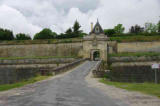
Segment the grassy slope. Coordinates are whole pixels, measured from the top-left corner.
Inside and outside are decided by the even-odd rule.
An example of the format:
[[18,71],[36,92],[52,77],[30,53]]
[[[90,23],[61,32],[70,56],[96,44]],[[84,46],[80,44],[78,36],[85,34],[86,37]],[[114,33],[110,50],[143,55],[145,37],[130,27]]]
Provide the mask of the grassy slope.
[[141,92],[147,94],[153,95],[159,97],[160,97],[160,84],[146,83],[128,83],[116,82],[112,82],[108,80],[104,79],[102,79],[99,81],[105,84],[114,86],[120,88],[125,89],[131,91],[136,91]]
[[[83,40],[83,38],[68,38],[66,39],[50,39],[46,40],[48,39],[36,40],[20,40],[4,41],[0,41],[0,45],[20,45],[27,44],[25,45],[30,44],[50,44],[65,43],[75,43],[82,42]],[[160,41],[160,35],[149,36],[137,35],[132,35],[128,36],[124,35],[125,36],[114,37],[110,37],[110,41],[125,42],[145,42],[150,41],[148,42],[156,41]]]
[[38,81],[44,80],[52,76],[36,76],[38,77],[31,78],[28,80],[19,82],[12,84],[10,84],[0,85],[0,91],[2,91],[9,90],[9,89],[21,87],[28,84],[34,83]]
[[160,35],[155,35],[157,36],[131,36],[117,37],[110,37],[111,42],[112,41],[123,42],[136,42],[134,41],[139,42],[145,42],[149,41],[147,42],[154,41],[160,41]]
[[110,57],[121,57],[134,56],[140,57],[141,56],[160,56],[160,53],[152,52],[139,52],[135,53],[119,53],[115,54],[117,53],[113,54],[109,54]]
[[82,42],[82,38],[68,38],[66,39],[49,39],[35,40],[15,40],[7,41],[3,40],[5,41],[0,41],[0,44],[4,45],[8,44],[6,45],[20,45],[27,44],[25,45],[30,44],[50,44],[65,43],[75,43]]
[[24,59],[43,59],[56,58],[77,58],[73,56],[35,56],[33,57],[0,57],[0,60],[7,60],[5,59],[11,60]]

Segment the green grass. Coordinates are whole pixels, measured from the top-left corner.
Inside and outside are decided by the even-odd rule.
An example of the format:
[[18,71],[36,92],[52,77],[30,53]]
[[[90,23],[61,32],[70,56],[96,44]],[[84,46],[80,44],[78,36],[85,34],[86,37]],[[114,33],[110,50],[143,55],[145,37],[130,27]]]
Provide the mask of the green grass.
[[137,57],[144,56],[148,57],[147,56],[153,57],[151,56],[160,56],[160,53],[150,52],[139,52],[135,53],[119,53],[115,54],[117,53],[109,54],[109,57],[123,57],[136,56]]
[[0,44],[3,45],[18,45],[27,44],[25,45],[30,44],[50,44],[65,43],[77,43],[75,42],[79,43],[77,42],[82,42],[82,38],[68,38],[64,39],[49,39],[35,40],[15,40],[7,41],[3,40],[5,41],[0,41]]
[[111,42],[112,41],[123,42],[136,42],[134,41],[139,42],[145,42],[149,41],[147,42],[156,41],[160,41],[160,35],[155,35],[157,36],[131,36],[117,37],[110,37]]
[[100,82],[105,84],[113,86],[124,89],[131,91],[137,91],[142,93],[156,96],[160,98],[160,84],[146,83],[128,83],[116,82],[112,82],[106,79],[101,79]]
[[[23,45],[32,44],[50,44],[65,43],[76,43],[83,42],[83,38],[68,38],[64,39],[50,39],[34,40],[20,40],[4,41],[0,41],[0,45],[21,45],[25,44]],[[149,36],[141,35],[123,35],[125,36],[114,37],[110,37],[110,41],[125,42],[145,42],[150,41],[148,42],[155,41],[160,41],[160,35]]]
[[38,81],[44,80],[52,76],[36,76],[38,77],[31,78],[27,80],[19,82],[12,84],[10,84],[0,85],[0,91],[4,91],[9,90],[14,88],[18,88],[28,84],[30,84],[34,83]]
[[32,57],[0,57],[0,60],[11,60],[24,59],[43,59],[56,58],[76,58],[76,56],[34,56]]

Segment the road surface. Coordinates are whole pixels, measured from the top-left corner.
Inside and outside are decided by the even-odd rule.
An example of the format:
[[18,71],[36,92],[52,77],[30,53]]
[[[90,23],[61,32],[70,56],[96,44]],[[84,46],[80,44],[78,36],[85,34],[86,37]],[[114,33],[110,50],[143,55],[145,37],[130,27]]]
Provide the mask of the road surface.
[[85,78],[88,74],[90,70],[96,63],[96,62],[87,61],[74,69],[70,72],[66,74],[62,77],[58,77],[51,80],[46,81],[28,86],[23,88],[18,92],[11,96],[6,95],[2,97],[0,95],[0,106],[126,106],[124,104],[110,98],[102,91],[100,89],[96,88],[89,87],[87,81],[86,83]]

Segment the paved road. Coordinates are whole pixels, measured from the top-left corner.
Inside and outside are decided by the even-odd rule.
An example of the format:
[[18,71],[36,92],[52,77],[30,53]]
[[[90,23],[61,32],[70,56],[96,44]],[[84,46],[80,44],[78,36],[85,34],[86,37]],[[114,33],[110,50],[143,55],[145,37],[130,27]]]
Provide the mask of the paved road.
[[[89,73],[89,69],[95,65],[97,63],[95,62],[90,62],[88,61],[86,62],[74,69],[75,70],[67,74],[62,77],[60,77],[44,82],[42,82],[33,86],[31,86],[23,88],[19,94],[3,98],[1,96],[0,100],[4,99],[3,101],[3,105],[0,104],[0,106],[120,106],[120,105],[117,105],[118,101],[110,99],[110,98],[97,88],[93,88],[88,86],[87,82],[85,80],[86,75]],[[121,103],[121,106],[123,106],[125,105],[123,105]]]

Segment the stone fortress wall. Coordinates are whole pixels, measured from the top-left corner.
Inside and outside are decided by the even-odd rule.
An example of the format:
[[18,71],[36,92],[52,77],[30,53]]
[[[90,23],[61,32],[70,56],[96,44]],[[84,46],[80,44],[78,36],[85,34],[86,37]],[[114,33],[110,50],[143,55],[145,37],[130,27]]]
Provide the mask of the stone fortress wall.
[[127,52],[160,52],[160,42],[156,41],[152,41],[154,42],[136,42],[122,43],[118,43],[117,48],[118,48],[118,52],[122,52],[120,53]]
[[78,54],[79,52],[82,48],[82,43],[61,43],[57,44],[38,44],[16,45],[0,45],[0,57],[33,57],[38,56],[36,57],[41,56],[60,56],[58,57],[65,56],[76,56],[80,55]]
[[[45,71],[51,68],[53,69],[59,66],[63,66],[73,61],[75,61],[75,59],[69,59],[61,58],[60,60],[54,59],[29,59],[11,60],[7,59],[5,60],[0,59],[0,77],[1,81],[0,84],[11,83],[28,78],[35,76],[36,74],[40,72]],[[63,57],[68,56],[79,57],[83,55],[83,43],[81,42],[77,42],[75,43],[67,43],[47,44],[11,44],[13,45],[7,44],[1,44],[0,42],[0,57],[31,57],[52,56]],[[120,43],[113,41],[107,41],[108,43],[109,49],[109,53],[126,52],[160,52],[160,42],[138,42],[124,43]],[[116,72],[117,68],[119,71],[120,69],[124,70],[126,68],[122,66],[117,66],[113,65],[113,68]],[[146,69],[144,65],[140,65],[138,66],[137,64],[133,67],[137,66],[136,70]],[[139,74],[140,78],[144,77],[145,78],[143,73]],[[125,77],[123,77],[126,81],[130,81]],[[146,66],[150,68],[150,64]],[[138,73],[133,74],[133,78],[135,74],[136,76],[137,74]],[[143,60],[141,58],[137,60]],[[154,58],[150,60],[154,61]],[[117,76],[116,76],[116,78],[121,78]],[[132,65],[128,65],[127,68],[128,66],[130,67]],[[133,79],[132,81],[135,81],[134,78]],[[150,75],[150,72],[149,74],[146,75]],[[123,75],[126,76],[126,74]],[[127,61],[129,60],[128,58]],[[116,59],[115,62],[117,61]],[[145,64],[147,63],[142,63]],[[16,77],[19,76],[21,77]],[[137,80],[137,76],[136,77]]]
[[[64,67],[68,65],[72,66],[71,67],[79,63],[76,61],[80,59],[70,58],[51,58],[49,59],[27,59],[9,60],[1,60],[0,63],[0,84],[8,84],[15,83],[15,82],[28,79],[38,75],[51,75],[54,70],[58,68]],[[62,71],[60,70],[59,72],[55,72],[58,74]],[[82,60],[78,61],[78,62],[82,62],[80,61]]]
[[[82,56],[83,52],[82,54],[83,45],[82,42],[77,42],[79,43],[68,43],[50,44],[39,44],[15,45],[1,45],[0,43],[0,57],[27,57],[44,56],[60,56],[58,57],[65,56],[73,56],[77,57]],[[123,43],[119,43],[114,41],[110,41],[108,42],[109,48],[109,53],[118,52],[118,53],[129,52],[160,52],[160,42],[139,42]]]

